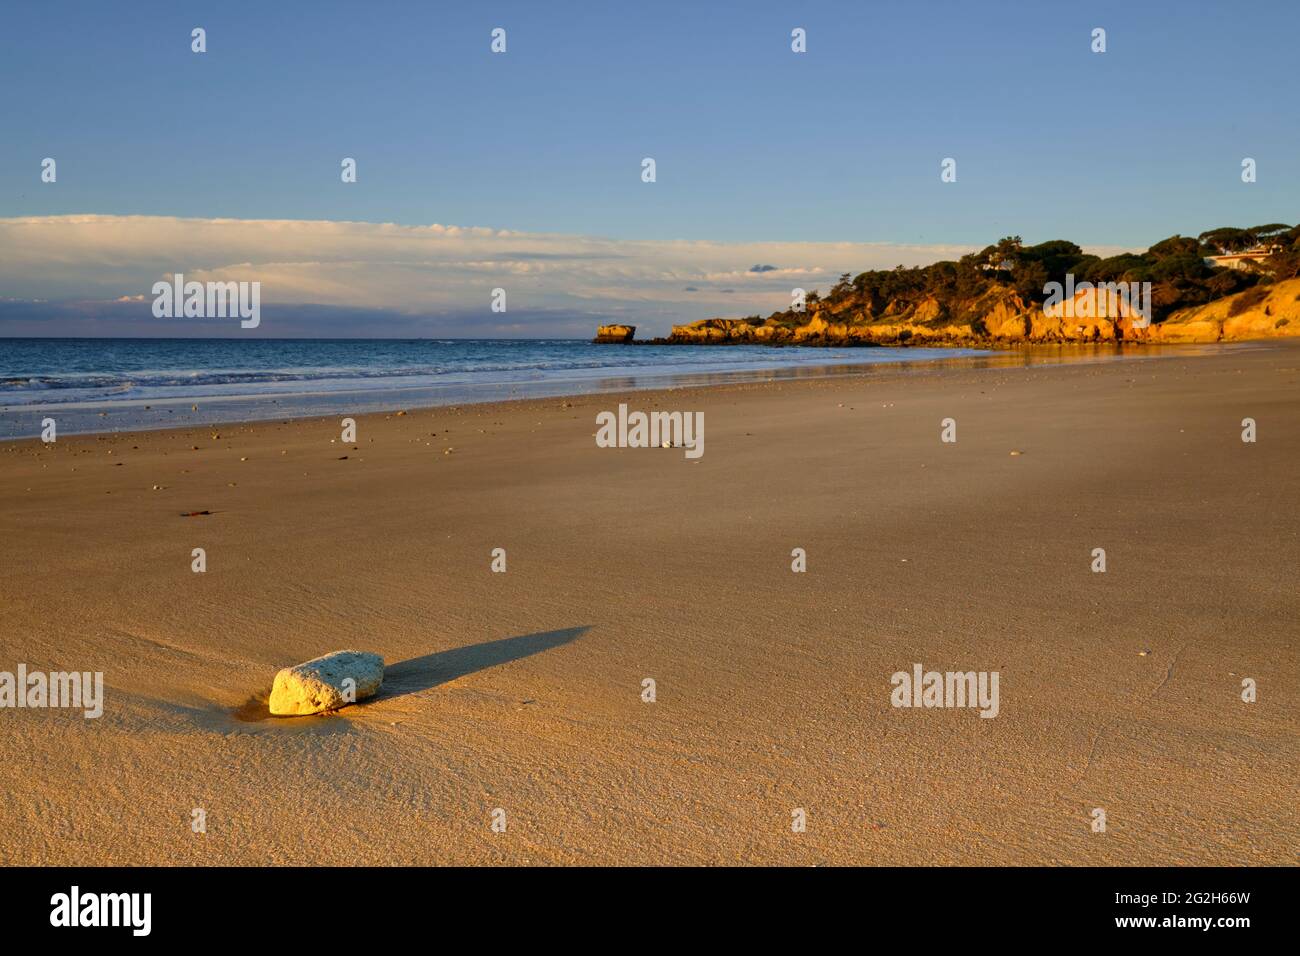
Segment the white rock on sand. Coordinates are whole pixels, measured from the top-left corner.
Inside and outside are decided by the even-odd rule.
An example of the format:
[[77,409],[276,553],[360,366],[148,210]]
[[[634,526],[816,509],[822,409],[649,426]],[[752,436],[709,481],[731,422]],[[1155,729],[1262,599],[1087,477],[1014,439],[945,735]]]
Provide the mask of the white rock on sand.
[[343,649],[282,670],[276,674],[269,704],[271,714],[279,716],[307,715],[336,709],[374,695],[383,683],[384,659],[376,654]]

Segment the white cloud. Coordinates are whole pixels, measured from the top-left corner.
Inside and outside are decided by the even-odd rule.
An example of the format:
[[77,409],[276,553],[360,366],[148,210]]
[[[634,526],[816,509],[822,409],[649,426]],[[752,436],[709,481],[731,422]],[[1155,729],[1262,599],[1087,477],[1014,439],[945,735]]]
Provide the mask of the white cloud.
[[[8,297],[31,300],[144,301],[153,283],[181,271],[188,279],[261,281],[263,310],[279,305],[315,304],[415,316],[460,316],[462,335],[484,334],[478,329],[499,326],[508,317],[488,312],[491,289],[505,287],[510,311],[553,317],[566,312],[621,318],[642,324],[648,334],[665,333],[671,323],[715,315],[765,314],[788,306],[792,287],[827,289],[841,273],[922,264],[971,252],[971,247],[866,243],[810,243],[623,240],[457,226],[298,220],[183,219],[174,217],[73,215],[0,219],[0,282]],[[530,327],[539,335],[551,334],[542,318]],[[775,271],[750,272],[753,263],[773,264]]]

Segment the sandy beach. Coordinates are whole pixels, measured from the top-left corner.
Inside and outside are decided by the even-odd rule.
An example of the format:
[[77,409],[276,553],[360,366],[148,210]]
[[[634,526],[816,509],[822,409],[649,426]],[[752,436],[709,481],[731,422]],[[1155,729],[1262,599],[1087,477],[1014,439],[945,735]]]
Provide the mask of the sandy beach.
[[[828,378],[357,415],[357,442],[342,444],[338,418],[0,442],[0,669],[103,671],[103,716],[53,709],[0,709],[0,864],[1295,864],[1300,835],[1295,783],[1300,777],[1300,537],[1300,343],[1281,341],[1119,361],[1006,368],[879,368]],[[277,669],[344,647],[381,653],[388,667],[381,695],[331,716],[271,720],[263,704]],[[623,402],[633,409],[704,412],[706,450],[597,448],[595,416]],[[999,714],[891,706],[891,675],[914,667],[1000,674]],[[957,442],[940,441],[943,418],[955,419]],[[794,548],[806,549],[807,572],[791,572]],[[494,548],[506,549],[507,572],[491,571]],[[1257,421],[1258,441],[1241,441],[1245,417]],[[205,549],[207,571],[192,572],[192,549]],[[1092,571],[1093,549],[1106,549],[1106,573]],[[1258,700],[1242,701],[1243,679],[1256,681]],[[193,832],[194,809],[205,811],[206,833]]]

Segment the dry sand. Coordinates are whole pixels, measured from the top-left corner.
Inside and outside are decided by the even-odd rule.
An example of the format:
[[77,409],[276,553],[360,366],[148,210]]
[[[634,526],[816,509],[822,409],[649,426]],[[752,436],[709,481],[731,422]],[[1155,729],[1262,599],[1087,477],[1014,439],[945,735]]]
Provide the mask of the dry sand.
[[[10,864],[691,863],[1031,864],[1294,863],[1297,858],[1300,387],[1300,347],[1280,343],[1197,356],[1015,369],[874,370],[843,378],[440,409],[360,418],[357,447],[340,445],[337,418],[0,444],[0,669],[102,670],[107,687],[102,718],[49,710],[0,710],[0,861]],[[329,717],[258,720],[275,670],[342,647],[377,651],[390,663],[382,696]],[[705,411],[706,453],[596,448],[594,415],[622,399],[635,408]],[[934,670],[998,670],[1001,714],[890,707],[890,674],[919,662]],[[957,419],[958,443],[940,443],[941,418]],[[791,573],[792,548],[807,549],[808,573]],[[1107,549],[1107,574],[1089,571],[1094,547]],[[1240,441],[1245,416],[1258,420],[1258,443]],[[508,573],[489,571],[495,547],[507,549]],[[207,834],[191,832],[191,809],[206,809]],[[207,573],[190,571],[194,547],[207,549]],[[1258,681],[1258,702],[1241,701],[1242,678]],[[806,809],[807,832],[791,832],[792,809]],[[657,681],[657,702],[642,702],[642,679]],[[490,829],[495,807],[507,810],[505,833]],[[1096,807],[1107,812],[1107,832],[1091,832]]]

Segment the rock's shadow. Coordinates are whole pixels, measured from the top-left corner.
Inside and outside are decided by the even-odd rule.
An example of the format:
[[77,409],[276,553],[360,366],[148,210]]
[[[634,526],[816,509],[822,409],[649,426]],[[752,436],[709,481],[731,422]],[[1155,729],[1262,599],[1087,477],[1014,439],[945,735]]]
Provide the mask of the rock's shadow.
[[514,661],[570,643],[592,629],[586,625],[554,631],[541,632],[496,640],[429,654],[397,663],[386,668],[383,685],[375,700],[390,699],[430,689],[469,674]]
[[397,663],[385,668],[383,685],[376,696],[333,712],[292,717],[276,717],[269,713],[269,688],[250,696],[245,703],[233,709],[223,708],[212,714],[204,713],[201,722],[216,722],[220,729],[294,730],[316,732],[347,732],[350,726],[346,716],[372,703],[420,692],[478,671],[517,660],[572,642],[590,630],[590,625],[539,633],[501,639],[429,654]]

